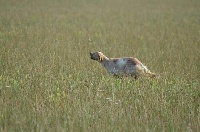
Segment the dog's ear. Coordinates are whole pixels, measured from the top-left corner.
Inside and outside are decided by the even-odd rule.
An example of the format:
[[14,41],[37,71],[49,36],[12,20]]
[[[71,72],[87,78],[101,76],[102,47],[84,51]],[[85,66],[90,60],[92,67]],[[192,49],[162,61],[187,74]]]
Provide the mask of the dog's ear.
[[103,61],[104,56],[102,52],[99,52],[99,61]]

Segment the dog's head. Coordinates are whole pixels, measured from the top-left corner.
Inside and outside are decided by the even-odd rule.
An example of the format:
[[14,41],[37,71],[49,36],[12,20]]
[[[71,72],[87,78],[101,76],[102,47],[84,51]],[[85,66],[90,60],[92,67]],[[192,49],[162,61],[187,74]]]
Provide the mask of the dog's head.
[[105,57],[102,52],[90,52],[90,58],[97,61],[101,62],[104,58]]

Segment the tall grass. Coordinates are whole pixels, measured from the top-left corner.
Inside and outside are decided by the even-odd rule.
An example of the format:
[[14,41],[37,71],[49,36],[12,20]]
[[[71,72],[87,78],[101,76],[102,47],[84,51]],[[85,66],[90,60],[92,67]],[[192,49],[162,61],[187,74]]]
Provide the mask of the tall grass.
[[[179,0],[175,1],[155,0],[87,0],[82,1],[76,0],[61,0],[57,1],[51,0],[38,0],[32,1],[22,0],[18,1],[12,0],[0,0],[0,131],[195,131],[200,131],[200,88],[199,90],[200,62],[199,54],[200,48],[200,19],[199,15],[200,11],[200,0]],[[128,78],[122,80],[111,77],[106,72],[98,63],[90,60],[89,51],[102,51],[109,57],[134,56],[138,58],[148,66],[151,71],[158,73],[162,77],[158,80],[149,80],[144,78],[134,81],[134,79]]]

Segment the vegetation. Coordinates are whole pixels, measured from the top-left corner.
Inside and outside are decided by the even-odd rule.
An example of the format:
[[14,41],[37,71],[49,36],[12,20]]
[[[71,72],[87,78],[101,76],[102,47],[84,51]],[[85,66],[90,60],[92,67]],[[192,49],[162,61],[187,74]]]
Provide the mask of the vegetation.
[[[14,0],[0,0],[0,131],[108,131],[128,131],[200,131],[200,91],[199,87],[200,77],[200,16],[200,0],[194,0],[80,0],[35,0],[31,1],[23,0],[18,1]],[[160,74],[161,78],[158,80],[150,80],[145,78],[141,78],[136,81],[130,78],[121,79],[117,79],[108,75],[104,68],[97,62],[90,60],[89,51],[101,51],[109,57],[134,56],[140,59],[153,72]]]

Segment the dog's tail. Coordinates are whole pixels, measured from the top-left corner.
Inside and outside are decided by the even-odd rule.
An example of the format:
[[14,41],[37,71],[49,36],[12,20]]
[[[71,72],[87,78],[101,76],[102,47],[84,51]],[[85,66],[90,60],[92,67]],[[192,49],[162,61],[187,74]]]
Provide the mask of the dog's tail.
[[159,76],[154,73],[153,73],[145,66],[141,63],[138,67],[137,65],[137,72],[141,75],[143,75],[150,78],[158,78]]

